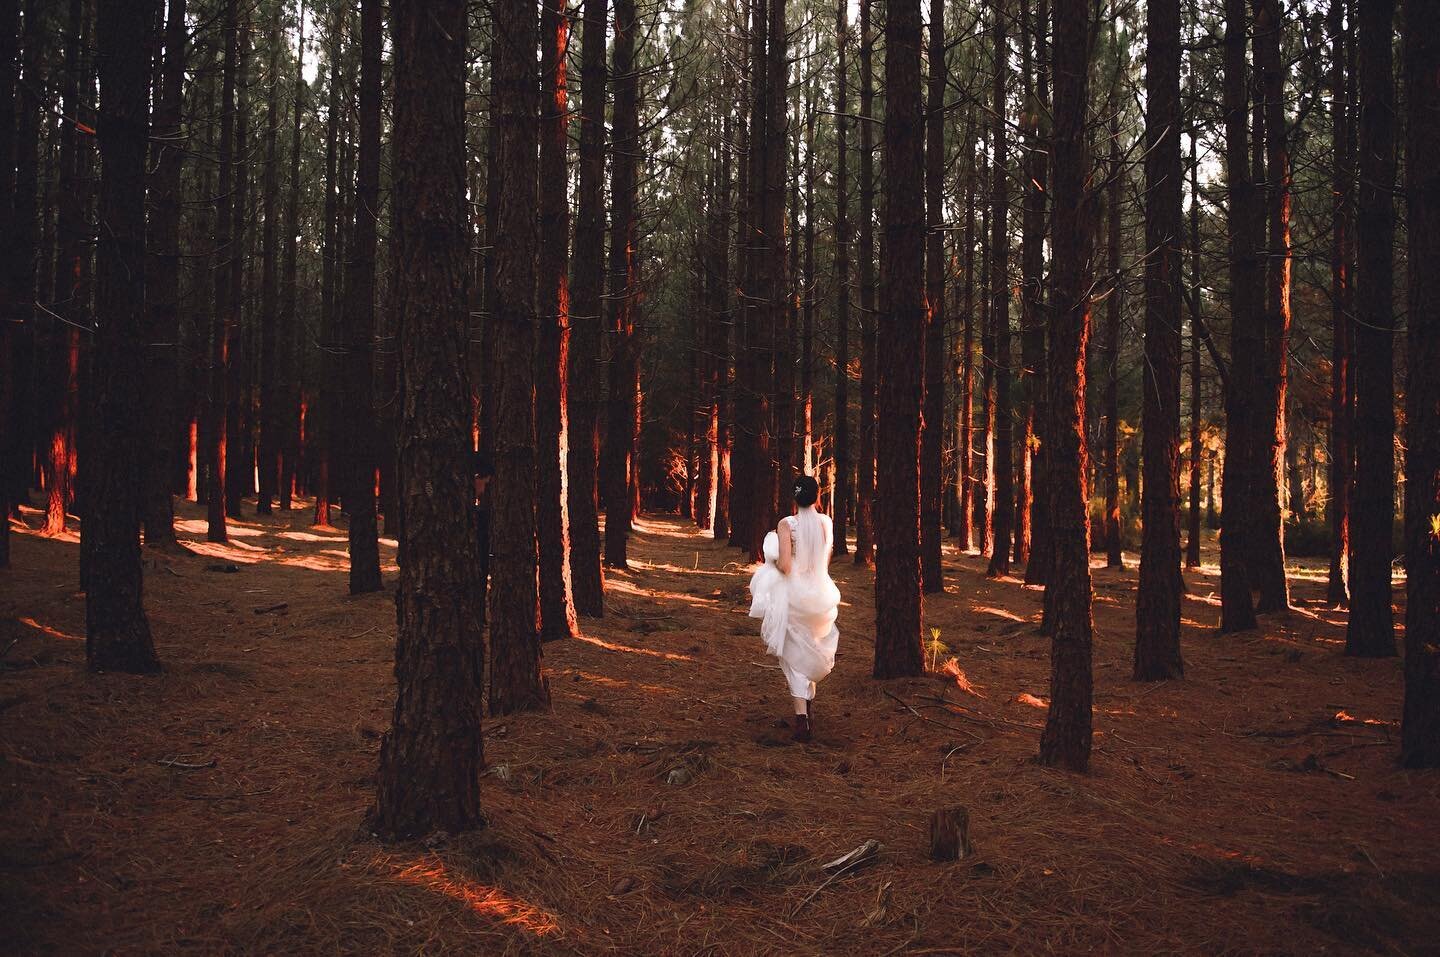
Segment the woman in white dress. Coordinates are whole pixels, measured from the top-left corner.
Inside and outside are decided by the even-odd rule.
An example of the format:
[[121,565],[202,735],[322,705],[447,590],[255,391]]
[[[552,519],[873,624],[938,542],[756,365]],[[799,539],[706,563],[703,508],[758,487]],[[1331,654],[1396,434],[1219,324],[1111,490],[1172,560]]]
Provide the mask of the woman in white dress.
[[827,572],[834,540],[831,519],[815,510],[819,484],[809,475],[798,476],[794,488],[795,513],[782,519],[774,532],[768,533],[764,544],[765,562],[754,572],[750,585],[752,596],[751,617],[761,619],[761,635],[769,653],[778,658],[794,703],[795,719],[794,741],[809,742],[813,733],[811,706],[818,682],[832,671],[839,637],[835,625],[841,595]]

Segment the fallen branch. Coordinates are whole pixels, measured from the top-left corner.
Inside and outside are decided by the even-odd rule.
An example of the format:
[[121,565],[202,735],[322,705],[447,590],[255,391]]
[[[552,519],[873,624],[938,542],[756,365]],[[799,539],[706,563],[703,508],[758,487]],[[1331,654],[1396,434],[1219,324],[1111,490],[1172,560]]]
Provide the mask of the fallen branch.
[[923,715],[913,707],[890,691],[882,689],[886,695],[900,704],[921,720],[953,731],[971,736],[978,742],[982,742],[986,739],[968,730],[941,722]]
[[288,608],[288,602],[281,602],[268,606],[253,608],[254,614],[259,615],[282,610]]
[[185,770],[195,770],[213,768],[217,762],[214,757],[203,763],[194,763],[183,761],[178,758],[165,758],[155,762],[160,765]]

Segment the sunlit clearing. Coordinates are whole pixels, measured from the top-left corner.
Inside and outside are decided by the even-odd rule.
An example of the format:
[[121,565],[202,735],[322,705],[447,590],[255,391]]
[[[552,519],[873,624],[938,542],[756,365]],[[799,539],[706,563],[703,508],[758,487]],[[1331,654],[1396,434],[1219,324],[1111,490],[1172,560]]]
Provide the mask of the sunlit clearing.
[[1028,692],[1022,692],[1013,699],[1015,703],[1023,704],[1038,709],[1048,709],[1048,702]]
[[463,904],[477,914],[510,926],[518,927],[536,936],[547,936],[560,930],[557,920],[552,914],[496,889],[462,877],[450,875],[441,863],[414,864],[396,872],[395,876],[399,880],[449,897]]
[[51,637],[69,641],[83,641],[84,639],[78,636],[66,633],[38,622],[32,618],[23,617],[16,620],[22,624],[37,630]]
[[[226,532],[228,537],[258,537],[265,533],[262,529],[238,523],[234,518],[227,518],[226,525]],[[208,532],[208,522],[204,519],[177,519],[175,526],[177,532],[183,532],[192,534],[203,535]]]
[[577,640],[584,642],[609,650],[661,658],[666,660],[692,662],[694,659],[687,655],[660,651],[617,644],[606,641],[597,637],[585,635],[578,635]]

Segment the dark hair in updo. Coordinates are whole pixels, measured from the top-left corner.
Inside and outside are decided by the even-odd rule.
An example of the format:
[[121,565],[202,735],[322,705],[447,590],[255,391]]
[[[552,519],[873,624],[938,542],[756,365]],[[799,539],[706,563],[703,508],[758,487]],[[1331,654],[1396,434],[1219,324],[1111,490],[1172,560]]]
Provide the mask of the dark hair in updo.
[[798,475],[795,481],[794,488],[794,499],[797,504],[803,507],[813,506],[817,500],[819,488],[817,480],[810,475]]

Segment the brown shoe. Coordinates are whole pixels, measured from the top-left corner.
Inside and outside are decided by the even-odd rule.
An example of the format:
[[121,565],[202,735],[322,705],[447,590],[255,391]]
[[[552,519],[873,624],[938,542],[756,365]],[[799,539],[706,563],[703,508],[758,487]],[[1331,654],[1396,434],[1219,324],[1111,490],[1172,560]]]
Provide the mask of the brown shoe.
[[796,715],[792,740],[798,743],[809,743],[812,739],[812,731],[810,721],[808,715]]

